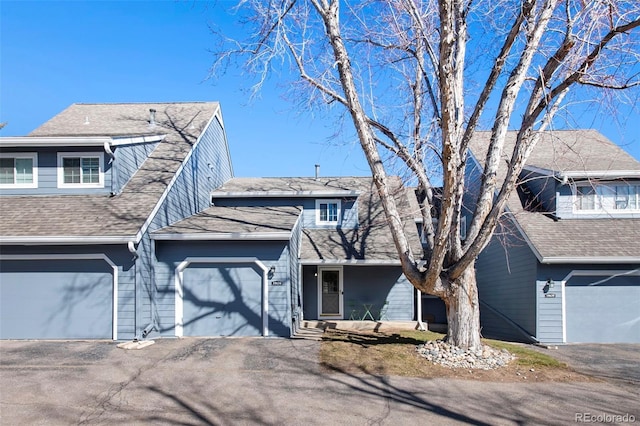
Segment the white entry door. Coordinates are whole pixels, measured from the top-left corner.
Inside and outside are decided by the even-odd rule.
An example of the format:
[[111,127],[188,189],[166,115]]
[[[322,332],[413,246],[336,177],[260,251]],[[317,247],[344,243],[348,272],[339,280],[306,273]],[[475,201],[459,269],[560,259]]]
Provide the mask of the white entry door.
[[338,267],[318,267],[318,310],[320,319],[343,319],[343,289],[342,268]]

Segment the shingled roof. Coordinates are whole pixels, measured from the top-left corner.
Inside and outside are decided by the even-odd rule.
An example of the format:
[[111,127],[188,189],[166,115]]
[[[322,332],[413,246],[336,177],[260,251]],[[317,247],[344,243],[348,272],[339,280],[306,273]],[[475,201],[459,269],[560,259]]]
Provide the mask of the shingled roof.
[[[118,195],[54,195],[32,196],[0,196],[0,234],[5,241],[11,240],[80,238],[103,239],[121,238],[133,239],[151,214],[171,180],[203,130],[219,108],[218,102],[189,102],[181,103],[78,104],[74,104],[29,134],[37,144],[37,138],[95,136],[113,137],[151,135],[166,135]],[[150,123],[150,109],[156,109],[155,123]]]
[[[613,262],[619,260],[640,259],[640,220],[608,217],[595,219],[565,219],[559,220],[551,215],[530,211],[524,207],[519,197],[514,193],[508,201],[508,210],[540,258],[546,261],[556,261],[576,259],[609,259]],[[545,133],[527,161],[527,165],[550,171],[552,175],[560,176],[566,173],[588,176],[590,172],[640,171],[640,163],[619,147],[595,130],[577,130],[575,131],[557,131]],[[478,132],[471,142],[470,147],[475,159],[483,165],[490,136],[490,132]],[[504,152],[510,152],[515,140],[516,132],[508,132]],[[507,156],[505,156],[498,175],[505,176]]]
[[[295,199],[301,197],[315,198],[320,196],[333,197],[357,198],[359,225],[357,229],[321,229],[307,228],[303,230],[300,260],[304,263],[365,261],[369,262],[392,263],[399,262],[397,253],[372,177],[321,177],[317,178],[293,177],[282,178],[232,178],[212,194],[213,198],[236,197],[275,197]],[[416,255],[420,255],[421,247],[414,217],[406,189],[398,177],[390,177],[390,183],[400,210],[405,217],[404,226],[407,235]],[[230,227],[237,226],[237,221],[253,223],[254,216],[246,216],[246,209],[238,209],[235,217],[228,222]],[[266,215],[262,226],[266,226],[278,213],[272,212],[273,216]],[[215,206],[210,212],[217,212]]]

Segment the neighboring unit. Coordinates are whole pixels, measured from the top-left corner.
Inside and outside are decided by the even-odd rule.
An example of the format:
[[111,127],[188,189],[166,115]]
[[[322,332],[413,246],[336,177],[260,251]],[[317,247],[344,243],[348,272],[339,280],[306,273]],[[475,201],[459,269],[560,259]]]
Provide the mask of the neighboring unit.
[[0,338],[54,339],[87,338],[131,339],[154,327],[159,311],[155,303],[158,290],[154,283],[154,254],[150,233],[209,207],[209,191],[233,176],[219,103],[207,103],[113,104],[74,104],[25,137],[2,137],[0,143]]
[[[521,176],[518,191],[510,198],[506,215],[490,244],[479,257],[476,264],[483,336],[548,343],[598,342],[640,342],[640,163],[596,131],[577,131],[557,131],[545,133],[531,155]],[[471,194],[479,181],[490,133],[481,133],[471,142],[472,160],[468,168],[469,184]],[[509,133],[506,145],[513,144],[515,133]]]

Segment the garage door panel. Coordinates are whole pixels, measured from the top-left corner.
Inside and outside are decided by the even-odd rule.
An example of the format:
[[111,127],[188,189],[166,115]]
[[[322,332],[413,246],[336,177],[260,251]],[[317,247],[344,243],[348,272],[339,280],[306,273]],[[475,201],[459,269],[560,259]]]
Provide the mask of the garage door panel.
[[113,276],[107,265],[101,261],[3,261],[1,265],[0,282],[0,339],[66,339],[89,338],[112,338],[113,304]]
[[640,277],[623,277],[602,282],[603,277],[579,277],[568,282],[565,288],[566,310],[566,336],[568,342],[618,343],[629,342],[640,342]]
[[262,319],[262,288],[261,271],[252,266],[222,267],[212,264],[194,264],[185,269],[183,276],[183,332],[185,336],[254,336],[261,335]]

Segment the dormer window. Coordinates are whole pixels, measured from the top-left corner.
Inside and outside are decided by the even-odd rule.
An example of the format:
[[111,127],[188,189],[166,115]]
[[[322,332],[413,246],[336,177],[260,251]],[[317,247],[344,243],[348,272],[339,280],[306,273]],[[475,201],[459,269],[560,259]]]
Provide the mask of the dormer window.
[[0,188],[37,188],[37,153],[4,153],[0,155]]
[[321,225],[337,225],[340,217],[341,204],[340,200],[316,200],[316,224]]
[[576,189],[575,210],[581,212],[592,212],[596,211],[605,212],[624,212],[640,210],[640,185],[622,184],[599,184],[595,185],[591,184],[577,185]]
[[94,153],[58,153],[58,187],[63,188],[103,187],[103,159],[102,155]]

